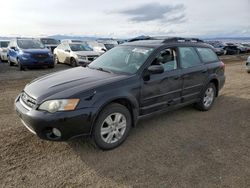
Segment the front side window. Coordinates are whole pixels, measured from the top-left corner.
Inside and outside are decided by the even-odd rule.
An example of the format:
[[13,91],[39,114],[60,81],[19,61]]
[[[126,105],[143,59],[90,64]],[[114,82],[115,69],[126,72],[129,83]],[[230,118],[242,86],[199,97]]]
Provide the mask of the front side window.
[[144,63],[150,55],[154,49],[152,48],[143,47],[131,46],[119,46],[114,48],[113,48],[99,57],[95,60],[88,66],[91,68],[100,68],[102,69],[121,73],[132,74],[136,73]]
[[177,63],[176,54],[176,50],[174,49],[169,48],[169,49],[162,50],[156,57],[153,62],[152,65],[162,65],[164,67],[164,71],[169,71],[177,69]]
[[180,57],[181,67],[184,68],[188,68],[200,65],[202,64],[197,53],[193,47],[179,47],[179,51]]
[[206,63],[211,62],[218,61],[218,57],[217,56],[212,49],[208,48],[197,48],[198,51],[203,61],[204,62]]
[[17,44],[19,48],[24,49],[44,49],[45,47],[39,40],[35,40],[23,39],[24,40],[20,39],[22,40],[17,40]]

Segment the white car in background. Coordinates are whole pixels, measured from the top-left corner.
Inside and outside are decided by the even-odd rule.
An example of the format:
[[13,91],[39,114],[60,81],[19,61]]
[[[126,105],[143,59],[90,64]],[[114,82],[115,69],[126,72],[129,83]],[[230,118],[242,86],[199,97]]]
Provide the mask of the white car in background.
[[246,63],[246,68],[248,73],[250,73],[250,56],[249,56]]
[[102,54],[106,52],[107,50],[104,44],[100,43],[96,41],[85,41],[88,45],[90,47],[96,52],[99,52],[97,53]]
[[7,61],[8,60],[7,57],[7,48],[8,46],[10,41],[6,40],[0,40],[0,61]]
[[67,43],[63,42],[54,49],[54,58],[55,64],[60,63],[64,63],[69,64],[74,67],[79,65],[81,66],[85,66],[92,62],[94,60],[100,55],[99,53],[94,51],[85,43]]
[[62,38],[61,43],[82,43],[83,41],[82,40],[74,39],[63,39]]

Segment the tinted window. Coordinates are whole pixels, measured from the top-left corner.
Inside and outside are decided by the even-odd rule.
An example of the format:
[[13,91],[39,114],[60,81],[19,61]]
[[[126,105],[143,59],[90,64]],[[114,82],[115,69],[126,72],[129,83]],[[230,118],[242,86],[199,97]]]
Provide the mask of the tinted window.
[[201,56],[201,57],[203,61],[203,62],[207,63],[208,62],[218,61],[218,57],[217,56],[212,49],[208,48],[197,48],[198,51]]
[[59,44],[59,41],[54,39],[48,38],[42,38],[41,41],[43,44],[52,44],[56,45]]
[[198,55],[195,50],[194,48],[190,47],[179,47],[180,59],[182,69],[183,68],[187,68],[199,65],[201,64],[201,62]]
[[165,71],[169,71],[177,69],[177,68],[176,51],[173,49],[164,49],[166,50],[162,50],[157,56],[153,62],[152,65],[161,65],[163,66]]

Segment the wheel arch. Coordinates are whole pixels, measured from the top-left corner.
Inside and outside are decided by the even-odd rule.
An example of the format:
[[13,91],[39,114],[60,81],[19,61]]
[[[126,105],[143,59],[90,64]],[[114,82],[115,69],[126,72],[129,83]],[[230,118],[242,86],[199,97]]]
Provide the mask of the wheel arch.
[[124,97],[122,96],[120,97],[112,98],[108,100],[104,103],[100,105],[99,109],[94,116],[92,123],[90,135],[91,133],[92,135],[92,131],[96,121],[99,115],[104,108],[113,103],[121,104],[122,105],[126,107],[129,111],[131,115],[132,121],[132,126],[133,128],[136,124],[138,119],[139,111],[139,106],[136,100],[128,97]]

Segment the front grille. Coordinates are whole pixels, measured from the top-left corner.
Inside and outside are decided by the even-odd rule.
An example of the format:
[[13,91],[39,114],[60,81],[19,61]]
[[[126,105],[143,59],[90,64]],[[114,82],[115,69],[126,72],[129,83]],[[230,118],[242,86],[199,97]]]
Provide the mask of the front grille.
[[24,103],[26,105],[30,108],[34,108],[36,104],[36,100],[31,97],[24,92],[23,92],[20,97],[21,99]]
[[88,56],[87,59],[88,57],[88,61],[93,61],[99,56]]
[[42,60],[43,60],[49,57],[49,55],[47,54],[33,54],[32,57],[33,58],[39,61]]

